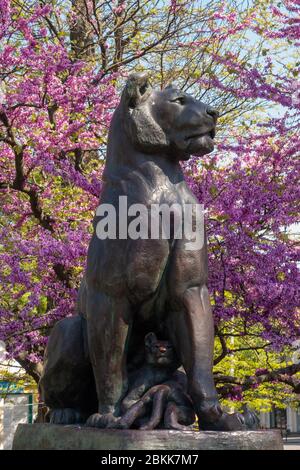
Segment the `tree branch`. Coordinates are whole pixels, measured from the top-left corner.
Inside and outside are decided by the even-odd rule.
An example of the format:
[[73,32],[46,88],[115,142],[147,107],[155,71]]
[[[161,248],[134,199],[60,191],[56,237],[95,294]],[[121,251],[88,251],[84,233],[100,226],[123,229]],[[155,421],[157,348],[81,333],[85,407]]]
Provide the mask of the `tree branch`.
[[273,382],[275,381],[284,383],[288,385],[292,388],[294,393],[300,394],[300,378],[293,377],[296,373],[300,372],[300,364],[295,364],[281,368],[266,372],[260,375],[249,376],[244,378],[215,374],[215,384],[226,384],[218,388],[218,392],[223,396],[227,396],[233,389],[235,385],[241,386],[241,391],[245,391],[250,389],[254,386],[258,386],[264,383],[269,382]]

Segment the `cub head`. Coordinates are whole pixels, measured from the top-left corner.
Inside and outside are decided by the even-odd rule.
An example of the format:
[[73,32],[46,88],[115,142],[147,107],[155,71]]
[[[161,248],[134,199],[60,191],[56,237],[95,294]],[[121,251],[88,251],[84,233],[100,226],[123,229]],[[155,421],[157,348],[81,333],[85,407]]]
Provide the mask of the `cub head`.
[[214,145],[215,130],[218,115],[217,111],[171,85],[161,91],[151,89],[147,73],[133,73],[128,79],[122,95],[120,106],[126,134],[135,148],[145,153],[166,155],[169,159],[186,160],[192,155],[200,156],[212,152]]
[[169,341],[163,340],[158,340],[155,334],[151,332],[146,335],[145,340],[145,346],[146,360],[147,364],[150,364],[155,366],[172,368],[176,369],[179,367],[178,360],[173,347]]

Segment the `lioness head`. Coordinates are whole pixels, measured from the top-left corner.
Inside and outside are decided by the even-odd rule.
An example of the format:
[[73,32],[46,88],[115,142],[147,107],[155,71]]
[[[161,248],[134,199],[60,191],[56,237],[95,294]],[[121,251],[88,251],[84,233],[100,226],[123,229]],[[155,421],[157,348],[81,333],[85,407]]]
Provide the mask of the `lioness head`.
[[129,77],[123,92],[120,105],[126,132],[133,145],[139,150],[146,153],[161,153],[177,160],[186,160],[192,155],[201,156],[211,152],[214,148],[215,127],[218,115],[217,111],[176,88],[170,86],[161,91],[152,90],[146,73],[135,73]]

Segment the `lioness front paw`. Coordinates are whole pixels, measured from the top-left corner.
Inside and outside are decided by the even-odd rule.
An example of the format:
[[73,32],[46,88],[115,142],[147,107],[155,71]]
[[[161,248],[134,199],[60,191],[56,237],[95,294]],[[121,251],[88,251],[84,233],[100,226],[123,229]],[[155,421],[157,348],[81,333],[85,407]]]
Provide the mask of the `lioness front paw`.
[[238,413],[234,413],[230,414],[223,411],[217,398],[203,400],[197,408],[197,412],[199,425],[199,429],[203,430],[224,431],[237,431],[246,429],[246,424],[243,415]]
[[245,413],[242,413],[243,419],[244,419],[246,428],[250,430],[255,430],[259,429],[260,425],[260,421],[257,415],[253,412],[249,410]]
[[199,429],[203,430],[222,431],[237,431],[246,430],[245,420],[241,414],[237,413],[231,413],[233,414],[223,412],[219,418],[212,420],[210,414],[209,416],[201,415],[198,416],[199,420]]
[[202,417],[203,421],[208,422],[215,422],[219,420],[223,414],[223,411],[218,400],[219,399],[213,398],[211,399],[202,400],[200,405],[196,407],[197,414],[199,418]]
[[119,428],[120,418],[119,418],[115,416],[111,413],[99,414],[101,413],[93,413],[87,420],[85,424],[85,425],[89,427],[106,428]]

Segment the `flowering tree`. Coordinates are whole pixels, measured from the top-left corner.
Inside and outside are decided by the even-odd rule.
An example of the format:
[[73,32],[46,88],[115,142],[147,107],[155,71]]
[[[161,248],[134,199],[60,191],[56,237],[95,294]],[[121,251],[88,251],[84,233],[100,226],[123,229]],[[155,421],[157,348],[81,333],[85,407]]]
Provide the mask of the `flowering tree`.
[[[209,224],[208,228],[211,256],[211,284],[218,338],[216,364],[216,380],[222,395],[241,400],[245,391],[254,390],[261,384],[268,382],[282,384],[282,391],[300,393],[299,364],[292,364],[288,348],[300,335],[299,302],[299,255],[295,222],[299,221],[299,155],[300,83],[296,81],[300,70],[296,49],[299,44],[300,32],[299,14],[300,6],[298,1],[289,1],[282,4],[282,11],[269,5],[267,25],[257,16],[251,26],[255,34],[264,35],[269,42],[264,43],[266,53],[262,55],[260,71],[251,64],[241,64],[236,55],[230,52],[225,56],[215,56],[215,60],[225,64],[228,70],[228,77],[204,77],[202,84],[230,92],[242,99],[250,99],[256,103],[258,112],[249,116],[219,144],[219,153],[212,159],[208,159],[200,169],[192,166],[191,185],[209,209]],[[248,363],[245,369],[245,351],[248,355]],[[276,362],[271,351],[277,351]],[[263,114],[260,109],[271,110]],[[277,53],[269,53],[273,47]],[[259,395],[260,389],[253,394]]]
[[[97,68],[72,55],[63,42],[53,42],[49,40],[43,21],[51,11],[49,5],[33,8],[25,15],[11,2],[2,2],[1,33],[3,48],[0,56],[2,80],[0,116],[1,127],[0,150],[2,204],[1,257],[2,296],[1,311],[1,336],[7,343],[10,353],[21,362],[30,373],[38,378],[36,367],[46,339],[47,329],[55,320],[70,313],[70,307],[76,295],[75,273],[83,263],[89,236],[88,232],[89,218],[79,215],[87,213],[95,207],[100,189],[98,170],[99,164],[93,152],[100,146],[116,101],[115,89],[112,81],[115,77],[111,75],[100,77]],[[83,158],[86,171],[82,171]]]
[[[219,1],[203,2],[107,1],[27,1],[22,3],[0,0],[1,77],[0,100],[0,180],[1,198],[0,279],[0,338],[4,340],[9,354],[19,362],[34,379],[38,380],[41,369],[41,359],[50,329],[56,320],[74,313],[75,297],[84,265],[92,218],[101,188],[101,174],[107,129],[124,76],[132,69],[156,68],[152,80],[163,87],[173,79],[185,90],[218,107],[221,111],[217,152],[200,161],[192,160],[186,167],[186,174],[192,188],[208,209],[208,231],[210,251],[210,284],[216,322],[216,379],[222,396],[237,399],[263,382],[280,380],[298,393],[297,367],[287,364],[276,372],[270,369],[269,355],[286,349],[299,334],[299,319],[295,310],[298,297],[295,241],[289,235],[288,228],[296,221],[298,200],[296,159],[300,144],[296,126],[299,118],[299,103],[296,98],[297,61],[292,53],[298,41],[297,2],[289,2],[285,8],[275,10],[269,2],[255,1],[246,9],[238,11],[232,1],[225,5]],[[276,64],[288,46],[294,64]],[[258,356],[247,368],[238,367],[246,353]],[[268,107],[273,110],[269,117],[265,111]],[[271,14],[266,21],[265,9]]]

